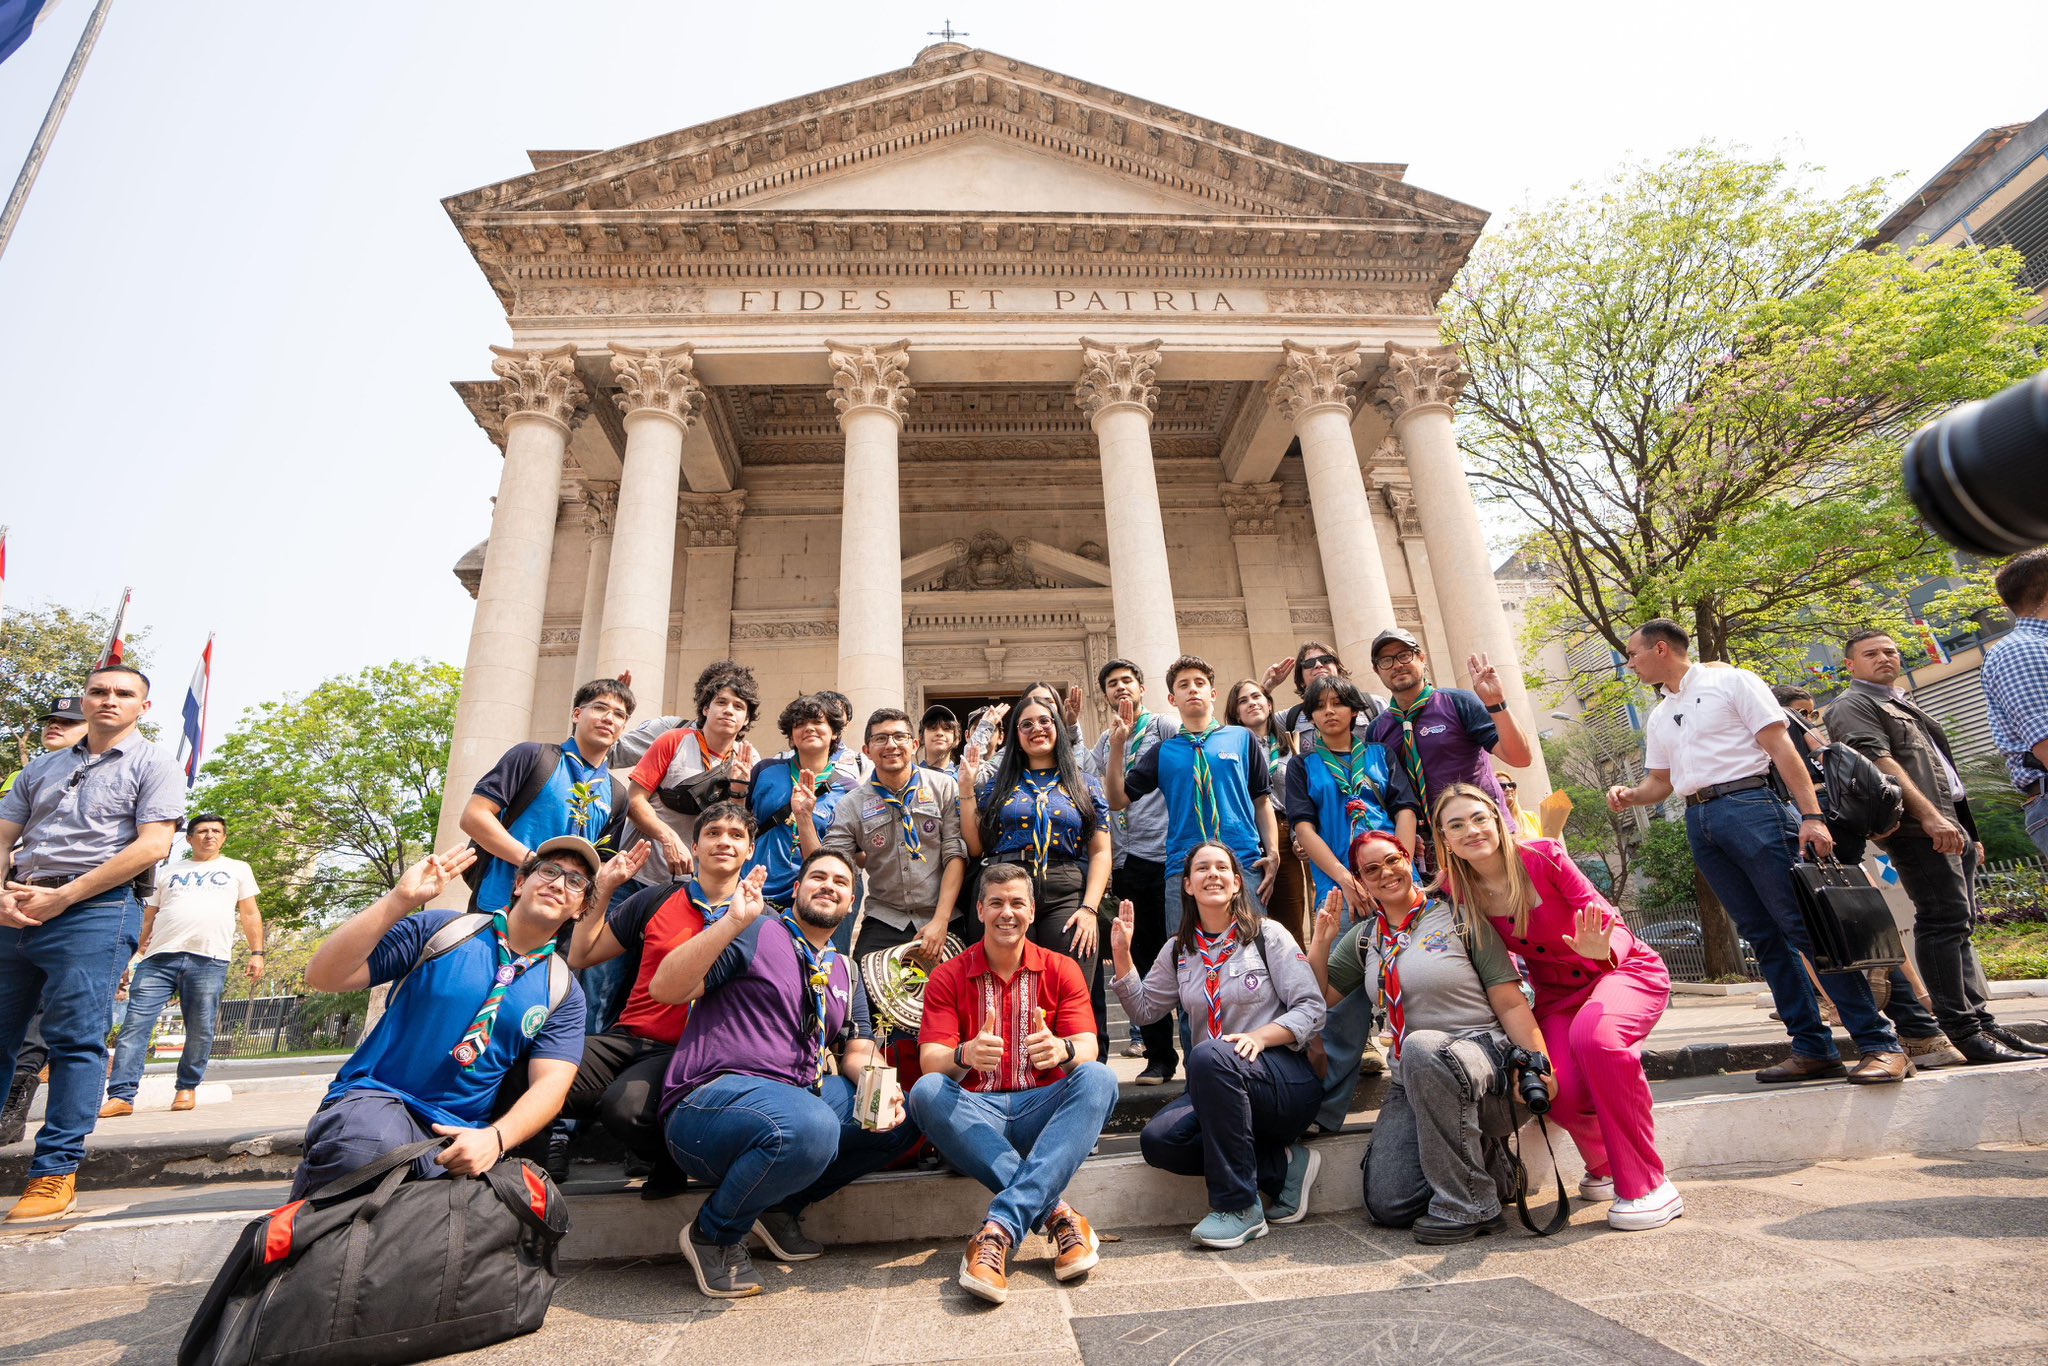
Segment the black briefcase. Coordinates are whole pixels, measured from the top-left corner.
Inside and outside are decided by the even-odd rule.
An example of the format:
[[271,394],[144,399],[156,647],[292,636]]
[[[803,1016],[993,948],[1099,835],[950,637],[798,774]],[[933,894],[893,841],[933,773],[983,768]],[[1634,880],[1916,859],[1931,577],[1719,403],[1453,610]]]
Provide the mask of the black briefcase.
[[1871,885],[1863,869],[1830,858],[1817,863],[1801,861],[1790,869],[1814,965],[1821,974],[1900,966],[1905,960],[1903,944],[1889,906],[1881,891]]

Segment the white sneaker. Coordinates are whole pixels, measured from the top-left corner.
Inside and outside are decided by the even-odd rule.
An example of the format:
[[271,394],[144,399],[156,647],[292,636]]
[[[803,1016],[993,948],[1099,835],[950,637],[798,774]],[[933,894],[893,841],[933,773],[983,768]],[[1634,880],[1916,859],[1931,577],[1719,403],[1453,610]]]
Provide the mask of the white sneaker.
[[1668,1180],[1643,1197],[1616,1201],[1611,1207],[1608,1217],[1609,1225],[1617,1230],[1640,1231],[1661,1227],[1684,1214],[1683,1199]]
[[1615,1180],[1611,1176],[1605,1178],[1588,1175],[1578,1184],[1578,1198],[1584,1201],[1596,1203],[1614,1201],[1616,1194]]

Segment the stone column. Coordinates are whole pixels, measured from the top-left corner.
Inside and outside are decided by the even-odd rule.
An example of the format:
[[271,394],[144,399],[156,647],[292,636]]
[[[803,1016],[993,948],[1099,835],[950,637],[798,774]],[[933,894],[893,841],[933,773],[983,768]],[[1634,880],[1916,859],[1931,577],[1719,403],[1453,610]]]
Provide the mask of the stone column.
[[1331,643],[1357,678],[1370,679],[1369,641],[1380,631],[1396,625],[1391,596],[1351,426],[1351,404],[1359,359],[1357,348],[1304,347],[1288,341],[1269,398],[1293,420],[1302,454],[1335,638]]
[[851,729],[860,732],[873,709],[903,704],[904,673],[899,492],[899,438],[908,403],[915,393],[907,381],[908,342],[902,341],[881,346],[826,344],[834,376],[832,389],[845,441],[837,627],[838,645],[838,689],[851,700]]
[[[1500,672],[1506,699],[1525,731],[1533,737],[1539,728],[1526,694],[1517,646],[1493,574],[1492,558],[1467,480],[1455,435],[1451,411],[1468,378],[1455,347],[1414,348],[1388,343],[1387,365],[1375,399],[1392,419],[1393,430],[1407,456],[1414,501],[1452,659],[1434,661],[1437,682],[1467,685],[1466,659],[1473,653],[1485,653]],[[1532,766],[1521,771],[1534,787],[1548,791],[1547,773],[1539,751]]]
[[618,506],[618,486],[610,483],[586,483],[582,491],[581,515],[589,549],[578,641],[575,687],[598,677],[596,669],[611,555],[614,523]]
[[702,405],[703,392],[694,378],[691,346],[643,349],[614,344],[611,366],[621,385],[615,399],[623,415],[626,443],[597,660],[599,675],[613,678],[630,669],[641,721],[661,713],[667,685],[668,636],[674,573],[683,437]]
[[[738,526],[747,496],[743,489],[725,493],[682,493],[678,504],[685,539],[682,618],[679,627],[675,682],[678,699],[687,698],[698,674],[708,665],[731,655],[731,619]],[[682,702],[679,709],[689,711],[689,703]]]
[[1180,654],[1177,618],[1150,439],[1151,421],[1156,399],[1154,374],[1160,358],[1157,340],[1135,346],[1099,343],[1083,338],[1083,370],[1074,390],[1076,402],[1088,415],[1099,444],[1118,653],[1140,664],[1159,704],[1163,706],[1165,668]]
[[458,840],[458,819],[476,783],[511,745],[530,739],[534,686],[565,456],[572,423],[586,400],[585,390],[574,370],[575,347],[567,345],[549,351],[494,348],[493,370],[499,377],[505,460],[493,512],[453,734],[438,847],[448,849]]
[[1282,497],[1279,483],[1231,484],[1219,485],[1220,500],[1229,516],[1247,627],[1254,676],[1267,665],[1289,655],[1297,642],[1293,632],[1288,599],[1286,574],[1277,531],[1277,514]]

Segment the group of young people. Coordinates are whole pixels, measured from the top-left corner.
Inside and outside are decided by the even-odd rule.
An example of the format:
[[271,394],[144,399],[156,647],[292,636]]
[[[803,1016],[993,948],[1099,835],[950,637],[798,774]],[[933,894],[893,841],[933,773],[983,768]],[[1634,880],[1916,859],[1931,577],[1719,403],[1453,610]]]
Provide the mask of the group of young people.
[[[1484,658],[1469,660],[1473,689],[1434,688],[1416,638],[1390,629],[1371,646],[1387,705],[1359,688],[1334,650],[1318,642],[1220,697],[1213,668],[1192,655],[1172,662],[1155,713],[1140,666],[1112,659],[1096,677],[1111,720],[1091,745],[1079,733],[1080,693],[1038,685],[965,729],[949,711],[875,710],[852,737],[845,699],[826,692],[792,699],[776,718],[785,747],[763,758],[746,738],[762,710],[753,671],[731,660],[708,667],[693,688],[695,718],[659,717],[634,727],[631,679],[594,680],[577,691],[565,742],[514,746],[474,790],[461,817],[469,846],[429,857],[326,941],[307,972],[317,991],[395,983],[385,1014],[342,1069],[309,1130],[298,1195],[408,1140],[444,1136],[422,1174],[479,1172],[523,1144],[564,1157],[565,1124],[601,1122],[647,1170],[645,1197],[707,1189],[679,1242],[703,1294],[730,1299],[760,1292],[749,1241],[781,1261],[820,1256],[803,1212],[860,1175],[927,1156],[984,1185],[992,1198],[961,1254],[959,1286],[1000,1304],[1019,1244],[1044,1235],[1060,1281],[1088,1274],[1101,1241],[1064,1194],[1117,1104],[1106,1001],[1112,993],[1142,1037],[1146,1082],[1187,1081],[1139,1137],[1148,1164],[1205,1181],[1209,1212],[1191,1231],[1199,1245],[1232,1249],[1306,1215],[1322,1163],[1311,1133],[1342,1128],[1376,1029],[1385,1029],[1389,1078],[1362,1178],[1369,1215],[1431,1244],[1464,1241],[1504,1227],[1484,1140],[1512,1128],[1515,1084],[1534,1072],[1588,1163],[1582,1198],[1609,1201],[1616,1228],[1656,1228],[1684,1209],[1659,1165],[1639,1047],[1665,1004],[1666,972],[1554,842],[1528,838],[1492,761],[1528,762],[1529,746]],[[923,990],[915,1029],[869,995],[870,963],[910,971]],[[469,911],[421,911],[460,881],[471,885]],[[885,1065],[898,1081],[862,1095],[863,1076]],[[1300,702],[1282,712],[1271,691],[1290,675]]]

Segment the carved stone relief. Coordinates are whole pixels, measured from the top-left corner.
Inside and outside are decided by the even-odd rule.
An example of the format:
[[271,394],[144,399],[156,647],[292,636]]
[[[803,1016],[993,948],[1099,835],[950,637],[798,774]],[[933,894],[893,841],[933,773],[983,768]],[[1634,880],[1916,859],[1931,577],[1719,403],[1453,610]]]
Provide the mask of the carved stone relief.
[[609,286],[527,287],[517,290],[513,316],[601,317],[620,316],[664,316],[703,313],[706,303],[705,290],[699,285],[649,284],[643,286],[627,285]]

